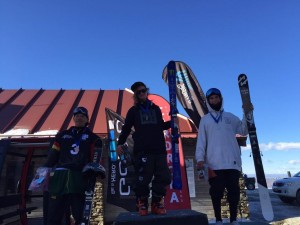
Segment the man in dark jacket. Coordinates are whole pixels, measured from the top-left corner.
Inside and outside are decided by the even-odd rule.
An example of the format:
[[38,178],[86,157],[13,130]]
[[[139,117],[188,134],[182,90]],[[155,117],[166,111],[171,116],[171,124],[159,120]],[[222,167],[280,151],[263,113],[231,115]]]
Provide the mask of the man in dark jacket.
[[[70,208],[76,224],[80,224],[83,214],[84,203],[85,197],[84,193],[88,178],[82,172],[85,166],[93,162],[94,153],[97,151],[101,154],[102,148],[102,140],[87,127],[89,119],[87,108],[82,107],[76,107],[73,112],[73,118],[75,125],[68,129],[57,134],[55,139],[44,167],[55,167],[55,171],[53,177],[51,177],[49,185],[49,193],[50,195],[47,218],[48,216],[48,225],[60,225],[65,214],[69,212]],[[99,168],[102,168],[103,177],[104,177],[105,169],[99,164]]]
[[131,131],[132,126],[135,131],[132,136],[134,141],[134,147],[133,151],[134,155],[134,163],[136,174],[135,192],[137,199],[137,205],[139,214],[143,216],[148,214],[148,199],[150,191],[149,185],[152,180],[152,197],[151,212],[154,214],[166,214],[163,198],[166,194],[166,188],[171,182],[171,175],[167,164],[166,155],[166,147],[163,130],[166,130],[170,128],[170,121],[164,123],[160,108],[148,99],[148,89],[143,82],[136,82],[130,87],[134,93],[134,98],[135,104],[128,110],[126,117],[118,142],[117,152],[119,156],[123,153],[122,145],[124,144]]

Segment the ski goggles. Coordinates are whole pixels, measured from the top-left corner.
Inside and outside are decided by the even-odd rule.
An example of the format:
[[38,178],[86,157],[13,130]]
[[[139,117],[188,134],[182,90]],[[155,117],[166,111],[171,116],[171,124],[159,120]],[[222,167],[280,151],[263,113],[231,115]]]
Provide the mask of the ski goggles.
[[139,95],[142,93],[146,93],[148,90],[149,89],[146,88],[136,91],[136,94]]
[[212,95],[216,95],[221,96],[221,93],[219,89],[216,88],[213,88],[209,89],[206,93],[206,98],[208,98]]

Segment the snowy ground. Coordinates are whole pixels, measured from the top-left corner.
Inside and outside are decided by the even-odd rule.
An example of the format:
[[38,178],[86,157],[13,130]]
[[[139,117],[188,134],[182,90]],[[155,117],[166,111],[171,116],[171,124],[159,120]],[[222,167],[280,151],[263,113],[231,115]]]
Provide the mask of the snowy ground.
[[[300,225],[300,207],[295,201],[291,204],[283,203],[276,195],[272,193],[272,190],[270,190],[270,195],[272,203],[274,214],[274,220],[270,222],[270,224],[275,225]],[[258,191],[257,189],[253,191],[247,191],[248,201],[249,199],[250,216],[250,220],[253,221],[262,222],[266,222],[263,218],[261,212],[261,207],[259,202],[259,198]]]

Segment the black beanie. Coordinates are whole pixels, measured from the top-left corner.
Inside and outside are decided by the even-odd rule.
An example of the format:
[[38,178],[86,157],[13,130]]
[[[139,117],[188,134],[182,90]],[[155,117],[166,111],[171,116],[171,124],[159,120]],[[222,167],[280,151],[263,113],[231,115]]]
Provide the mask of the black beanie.
[[79,106],[80,107],[76,107],[73,111],[73,116],[77,115],[75,114],[80,114],[85,115],[89,120],[88,111],[85,107]]

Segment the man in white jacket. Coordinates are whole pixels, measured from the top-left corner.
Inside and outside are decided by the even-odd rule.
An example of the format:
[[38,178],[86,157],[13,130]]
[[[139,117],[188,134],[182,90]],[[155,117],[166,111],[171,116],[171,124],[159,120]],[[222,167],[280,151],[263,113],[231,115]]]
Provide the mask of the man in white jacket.
[[[210,112],[202,118],[199,126],[196,153],[197,169],[203,169],[205,164],[207,165],[209,172],[209,180],[210,188],[209,192],[211,197],[216,219],[216,225],[223,225],[221,214],[221,200],[223,196],[225,188],[227,189],[227,197],[230,208],[230,223],[233,225],[238,225],[237,219],[237,209],[240,196],[239,180],[241,169],[241,153],[240,148],[236,139],[236,134],[247,135],[248,133],[245,117],[242,121],[236,116],[223,110],[223,99],[220,91],[216,88],[211,88],[206,92],[207,106]],[[252,104],[249,108],[253,109]]]

